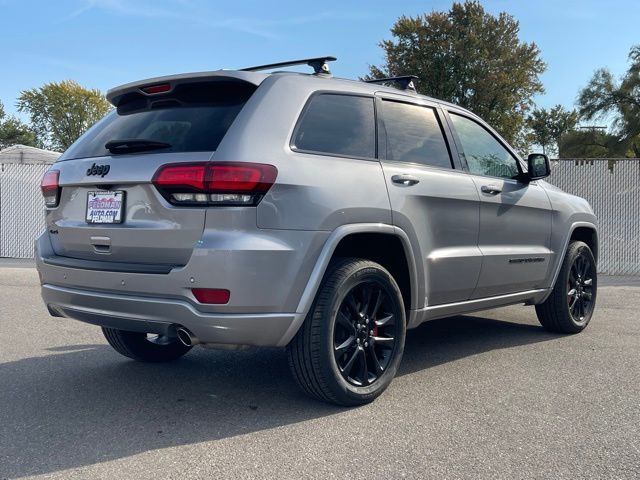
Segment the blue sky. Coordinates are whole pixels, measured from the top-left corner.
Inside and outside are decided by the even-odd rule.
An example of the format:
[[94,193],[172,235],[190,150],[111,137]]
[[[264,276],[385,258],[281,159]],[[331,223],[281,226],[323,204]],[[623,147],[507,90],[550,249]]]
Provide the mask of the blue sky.
[[[340,59],[332,66],[333,74],[353,79],[368,72],[368,64],[381,64],[382,52],[376,43],[390,37],[389,29],[398,16],[450,9],[451,1],[337,1],[331,0],[308,2],[286,0],[277,2],[258,1],[150,0],[59,0],[55,1],[0,0],[0,99],[9,113],[15,113],[15,101],[21,90],[39,86],[46,82],[73,79],[85,86],[102,90],[137,79],[173,73],[231,68],[310,56],[332,54]],[[640,2],[636,0],[484,0],[483,5],[492,13],[507,11],[521,22],[520,39],[537,42],[548,68],[542,78],[547,93],[535,99],[539,106],[546,107],[559,103],[571,108],[580,88],[584,86],[595,69],[605,66],[617,74],[625,72],[629,48],[640,41],[637,31],[637,21],[640,17]]]

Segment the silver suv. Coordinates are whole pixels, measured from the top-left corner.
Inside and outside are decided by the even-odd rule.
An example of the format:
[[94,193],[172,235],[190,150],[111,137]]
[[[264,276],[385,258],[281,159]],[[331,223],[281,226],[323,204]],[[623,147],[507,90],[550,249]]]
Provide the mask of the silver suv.
[[[347,406],[371,402],[391,383],[401,361],[406,330],[433,319],[518,303],[534,305],[542,326],[555,332],[576,333],[587,327],[596,302],[598,244],[594,214],[585,200],[568,194],[541,180],[551,172],[547,157],[532,153],[526,162],[484,121],[463,108],[415,93],[411,76],[368,82],[331,78],[326,57],[239,70],[184,74],[134,82],[108,91],[107,98],[116,108],[71,146],[43,177],[42,189],[46,204],[46,231],[37,239],[36,256],[44,300],[51,315],[68,317],[101,326],[107,340],[117,352],[140,361],[169,361],[184,355],[195,345],[232,349],[259,346],[286,346],[292,373],[304,391],[319,399]],[[260,72],[298,63],[311,65],[316,73]]]

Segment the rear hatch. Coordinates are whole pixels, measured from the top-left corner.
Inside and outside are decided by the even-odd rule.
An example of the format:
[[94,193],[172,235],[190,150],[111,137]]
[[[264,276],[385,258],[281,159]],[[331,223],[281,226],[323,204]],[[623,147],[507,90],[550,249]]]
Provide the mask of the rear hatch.
[[152,183],[155,173],[165,164],[189,164],[208,161],[238,114],[258,86],[249,82],[225,76],[192,79],[181,77],[177,80],[137,86],[129,86],[108,96],[116,108],[71,146],[51,169],[59,171],[59,202],[57,207],[48,209],[47,227],[54,252],[59,257],[95,261],[179,266],[187,263],[195,246],[202,236],[205,220],[205,208],[197,205],[173,205]]

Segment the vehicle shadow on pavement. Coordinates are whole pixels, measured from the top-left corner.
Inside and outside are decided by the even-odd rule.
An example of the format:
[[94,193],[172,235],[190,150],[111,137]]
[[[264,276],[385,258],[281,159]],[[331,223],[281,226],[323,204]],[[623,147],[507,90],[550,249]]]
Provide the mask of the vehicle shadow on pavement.
[[[341,409],[306,398],[298,389],[289,373],[285,351],[281,349],[258,349],[241,352],[227,352],[196,349],[179,361],[169,364],[141,364],[121,358],[106,345],[74,345],[49,349],[49,355],[0,364],[0,479],[47,473],[103,462],[153,450],[231,437],[345,412]],[[406,375],[467,356],[490,350],[528,344],[558,338],[536,326],[494,320],[476,315],[433,321],[409,333],[400,375]]]
[[548,332],[538,324],[519,323],[482,317],[482,313],[476,316],[470,315],[453,317],[431,321],[423,324],[417,328],[407,332],[404,355],[398,376],[409,374],[461,358],[493,350],[519,346],[562,338],[563,335]]

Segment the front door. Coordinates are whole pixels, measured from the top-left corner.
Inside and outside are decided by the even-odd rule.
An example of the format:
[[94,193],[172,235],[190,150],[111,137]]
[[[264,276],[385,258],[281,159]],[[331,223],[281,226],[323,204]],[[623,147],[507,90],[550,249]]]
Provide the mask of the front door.
[[474,119],[459,113],[449,112],[457,140],[480,198],[480,233],[478,239],[478,246],[482,253],[482,266],[478,284],[471,298],[481,298],[535,289],[543,288],[552,253],[550,249],[551,225],[551,205],[544,189],[535,182],[522,181],[520,162],[516,158],[489,129]]

